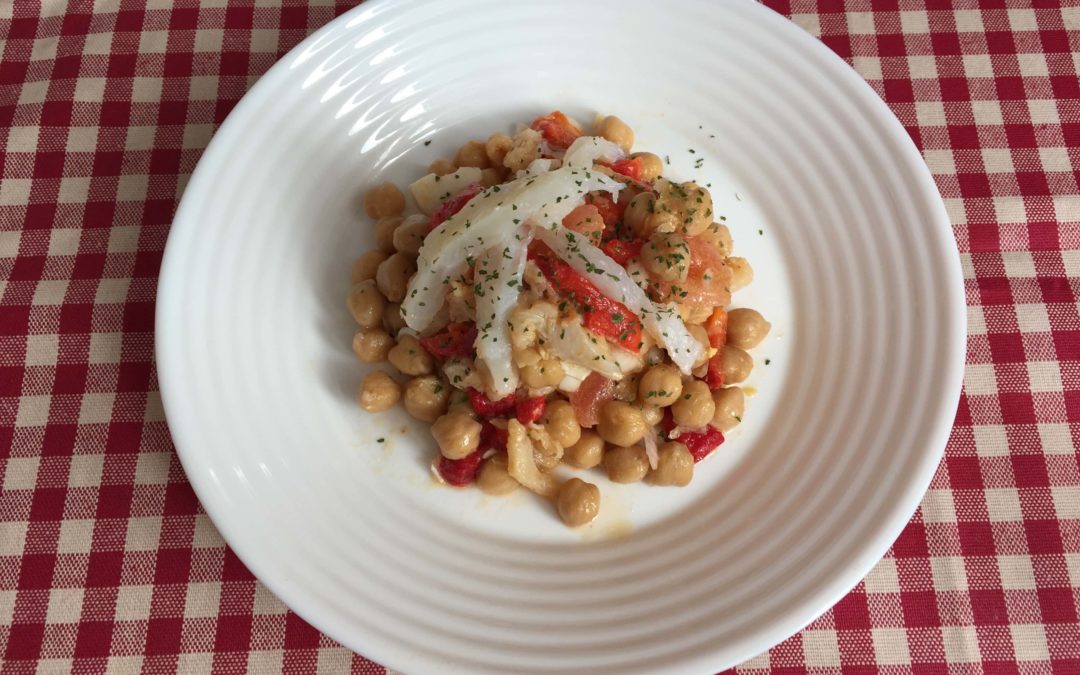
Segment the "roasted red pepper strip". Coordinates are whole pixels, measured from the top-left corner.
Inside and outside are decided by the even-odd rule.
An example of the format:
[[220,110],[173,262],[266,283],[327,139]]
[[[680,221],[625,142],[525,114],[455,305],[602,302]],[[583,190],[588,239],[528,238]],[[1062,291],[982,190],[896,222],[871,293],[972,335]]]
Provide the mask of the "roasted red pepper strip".
[[[687,447],[694,459],[695,463],[699,462],[710,454],[725,441],[722,432],[710,426],[698,431],[683,431],[674,441],[681,443]],[[662,427],[666,435],[676,427],[670,408],[665,410]]]
[[716,348],[723,347],[726,343],[728,316],[727,310],[719,306],[707,320],[705,326],[711,345]]
[[444,360],[455,357],[471,357],[474,344],[477,337],[477,329],[474,322],[450,323],[443,332],[424,338],[420,339],[421,346],[430,354],[437,359]]
[[450,485],[457,487],[463,487],[474,481],[484,454],[485,449],[481,448],[460,459],[452,460],[440,455],[437,465],[437,469],[443,480]]
[[585,198],[586,203],[594,205],[599,211],[607,229],[611,229],[622,220],[625,207],[612,199],[608,193],[600,192],[593,192],[587,194]]
[[429,226],[429,231],[433,230],[446,220],[460,211],[469,201],[484,189],[479,183],[472,183],[457,194],[447,199],[431,216]]
[[687,431],[680,434],[676,441],[685,445],[692,455],[696,463],[705,458],[724,442],[724,436],[720,430],[707,426],[703,431]]
[[624,175],[636,181],[642,181],[643,163],[640,159],[632,158],[627,158],[610,163],[602,162],[597,163],[608,167],[617,173]]
[[640,239],[628,241],[617,239],[610,239],[602,245],[602,250],[610,257],[621,266],[625,267],[632,258],[639,255],[645,241]]
[[478,415],[484,418],[489,418],[504,414],[514,410],[516,403],[516,396],[510,395],[496,401],[490,400],[485,394],[474,388],[469,387],[467,391],[471,406]]
[[637,353],[642,345],[641,335],[642,327],[640,319],[624,305],[604,295],[586,278],[560,259],[545,245],[537,243],[530,247],[528,257],[535,262],[547,280],[560,295],[575,303],[582,313],[584,326],[589,330],[630,351]]
[[522,424],[527,424],[538,421],[543,414],[546,408],[546,399],[542,396],[534,396],[536,397],[520,398],[516,401],[515,412],[516,419]]
[[545,140],[554,148],[566,149],[583,133],[572,123],[566,115],[559,111],[553,111],[547,115],[539,117],[531,123],[531,128],[541,133]]
[[488,420],[482,422],[481,440],[479,448],[481,450],[493,449],[500,451],[506,451],[508,442],[508,430],[494,425]]
[[724,383],[724,376],[722,366],[721,352],[719,352],[709,359],[708,366],[704,380],[711,391],[717,390],[723,387]]
[[726,341],[728,317],[727,311],[719,306],[706,321],[705,327],[711,346],[719,350],[709,361],[706,375],[704,379],[709,389],[714,391],[722,387],[724,383],[724,378],[722,366],[722,351]]

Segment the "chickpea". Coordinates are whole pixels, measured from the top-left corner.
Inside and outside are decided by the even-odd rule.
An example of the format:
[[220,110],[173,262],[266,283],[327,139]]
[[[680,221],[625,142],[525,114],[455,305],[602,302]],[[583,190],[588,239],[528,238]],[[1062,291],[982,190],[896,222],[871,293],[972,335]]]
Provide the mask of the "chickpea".
[[408,217],[392,232],[392,244],[397,251],[412,257],[416,257],[428,232],[429,217],[417,214]]
[[641,404],[638,406],[641,411],[646,423],[650,427],[654,427],[660,424],[664,416],[664,412],[662,408],[654,405],[645,404]]
[[692,367],[696,368],[705,365],[709,359],[709,352],[711,348],[711,342],[705,328],[699,324],[689,324],[687,327],[690,333],[703,348],[702,354],[695,362]]
[[727,340],[729,344],[744,350],[748,350],[757,346],[769,332],[771,325],[758,311],[747,308],[739,308],[730,311],[728,315]]
[[686,240],[678,234],[658,232],[653,234],[641,252],[641,262],[654,278],[671,282],[685,282],[689,271],[690,263],[690,248]]
[[392,365],[398,369],[403,374],[412,376],[427,375],[434,371],[434,363],[432,358],[420,344],[419,340],[413,335],[406,333],[400,336],[396,345],[389,350],[388,359]]
[[610,480],[617,483],[632,483],[640,481],[646,477],[650,467],[645,449],[640,444],[630,447],[613,447],[608,449],[604,456],[603,462]]
[[502,172],[495,168],[486,168],[481,171],[480,184],[485,188],[500,184],[503,180],[503,176]]
[[691,236],[697,235],[707,229],[712,222],[712,200],[709,191],[693,182],[677,183],[659,178],[654,184],[657,193],[655,197],[653,207],[645,221],[645,231],[638,236],[647,236],[653,232],[677,232]]
[[625,376],[614,384],[614,394],[616,400],[631,402],[637,400],[640,375],[639,373],[625,375]]
[[471,405],[470,401],[467,394],[459,389],[453,388],[451,392],[448,403],[448,413],[468,416],[475,419],[477,416]]
[[571,447],[580,440],[582,431],[572,407],[568,401],[561,399],[556,399],[549,402],[542,417],[541,422],[550,436],[564,448]]
[[651,227],[651,216],[655,209],[655,199],[653,194],[649,192],[642,192],[631,199],[624,213],[624,223],[634,235],[640,238],[648,238],[654,231]]
[[482,169],[490,167],[490,161],[486,152],[485,144],[475,141],[469,141],[458,150],[454,157],[454,163],[459,167],[474,167]]
[[692,480],[694,469],[694,458],[685,445],[672,441],[661,444],[658,448],[658,458],[657,467],[649,475],[650,482],[656,485],[682,487],[688,485]]
[[498,496],[506,495],[518,489],[519,483],[508,474],[508,456],[504,453],[499,453],[484,460],[476,478],[477,486],[487,494]]
[[395,342],[388,333],[380,328],[372,328],[366,329],[362,328],[355,333],[352,343],[353,351],[360,360],[366,363],[376,363],[386,360],[388,352]]
[[752,358],[746,351],[730,345],[725,345],[721,351],[721,365],[724,377],[725,384],[735,384],[744,381],[749,374],[753,366],[753,362]]
[[428,168],[429,173],[433,173],[440,176],[447,175],[455,172],[458,168],[451,162],[441,158],[433,161]]
[[524,359],[519,364],[519,375],[524,383],[529,387],[535,389],[557,386],[562,380],[565,374],[561,362],[555,359],[542,359],[537,351],[531,349],[525,351]]
[[714,222],[705,230],[699,236],[699,238],[714,245],[720,252],[723,256],[730,256],[734,251],[732,238],[728,226],[722,223]]
[[576,527],[589,523],[597,516],[600,506],[600,489],[595,485],[576,478],[571,478],[562,485],[559,491],[557,499],[557,509],[564,523],[571,527]]
[[376,286],[376,282],[370,279],[353,285],[347,299],[348,308],[357,324],[364,328],[373,328],[379,325],[386,303],[385,299]]
[[603,118],[597,126],[596,134],[616,144],[625,152],[629,152],[633,145],[634,137],[633,130],[626,123],[616,116],[608,116]]
[[592,468],[599,465],[603,459],[604,453],[604,441],[595,431],[587,430],[581,430],[579,441],[566,448],[563,459],[572,466],[584,469]]
[[670,406],[680,398],[683,389],[681,375],[679,369],[672,364],[663,363],[652,367],[643,375],[640,381],[638,391],[638,398],[644,403],[660,407]]
[[378,369],[368,374],[362,382],[357,395],[358,405],[367,412],[375,413],[387,410],[394,406],[401,399],[402,391],[400,385],[386,373]]
[[749,263],[745,258],[737,257],[729,257],[726,264],[731,273],[730,290],[734,292],[743,288],[750,284],[753,279],[753,270]]
[[631,155],[631,157],[639,160],[642,166],[641,179],[644,181],[653,181],[663,173],[663,163],[660,157],[654,153],[646,152],[636,152]]
[[511,148],[504,157],[503,165],[511,171],[517,171],[525,169],[531,162],[541,156],[540,144],[542,139],[540,133],[530,128],[526,128],[516,133],[512,140]]
[[364,205],[366,213],[370,218],[379,219],[391,216],[399,216],[405,208],[405,198],[402,192],[392,183],[386,182],[369,189],[364,198]]
[[738,387],[724,387],[712,393],[715,409],[711,425],[723,432],[729,431],[741,422],[745,407],[745,396],[743,390]]
[[441,454],[445,457],[452,460],[461,459],[475,451],[479,446],[482,425],[478,422],[466,415],[448,413],[441,416],[431,425],[431,433],[439,446]]
[[404,298],[407,291],[408,281],[416,271],[416,263],[412,257],[403,253],[394,253],[379,266],[376,275],[376,281],[379,289],[387,299],[393,302],[401,302]]
[[645,421],[641,411],[629,403],[620,401],[609,401],[601,407],[596,430],[605,441],[618,446],[630,446],[640,441],[646,433]]
[[351,282],[355,284],[370,279],[374,279],[379,265],[388,257],[387,253],[379,249],[374,249],[360,256],[354,263],[351,273]]
[[512,139],[506,135],[501,133],[493,133],[487,140],[485,144],[485,152],[492,165],[496,167],[502,167],[507,153],[509,152],[513,145]]
[[404,318],[402,317],[399,303],[387,303],[383,311],[383,322],[384,328],[388,331],[391,336],[396,336],[401,329],[406,325]]
[[396,250],[393,241],[394,233],[404,220],[401,216],[393,216],[379,219],[373,226],[375,241],[378,248],[388,254],[393,254]]
[[683,387],[683,394],[671,407],[675,423],[680,426],[694,428],[702,427],[709,423],[713,417],[715,409],[711,393],[705,382],[696,379],[691,381]]
[[439,377],[432,375],[426,375],[411,379],[404,388],[404,405],[409,414],[420,420],[431,423],[440,417],[446,411],[449,394],[449,387],[443,384]]

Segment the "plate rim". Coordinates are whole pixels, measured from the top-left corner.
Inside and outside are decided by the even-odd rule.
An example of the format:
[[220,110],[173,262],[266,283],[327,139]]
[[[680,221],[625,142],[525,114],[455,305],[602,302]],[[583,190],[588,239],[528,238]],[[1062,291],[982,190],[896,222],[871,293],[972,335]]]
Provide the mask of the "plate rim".
[[[945,205],[931,173],[913,140],[884,100],[845,60],[793,21],[767,7],[748,0],[732,0],[751,8],[746,10],[767,29],[784,34],[800,50],[813,50],[826,64],[820,71],[849,85],[861,110],[883,125],[889,138],[902,153],[902,167],[912,172],[911,182],[933,217],[927,228],[941,237],[943,266],[941,271],[948,283],[940,292],[946,312],[944,330],[953,340],[941,342],[948,351],[940,391],[944,405],[928,423],[934,443],[919,454],[916,471],[911,474],[901,496],[889,506],[880,526],[860,547],[860,555],[800,604],[784,611],[778,618],[730,649],[734,654],[730,663],[707,662],[707,656],[682,661],[671,672],[688,672],[736,665],[769,649],[802,630],[846,596],[886,554],[916,512],[943,457],[959,405],[966,357],[967,316],[960,255]],[[221,161],[219,149],[256,107],[258,95],[287,76],[296,57],[334,31],[348,25],[357,15],[390,6],[435,4],[432,0],[366,0],[318,28],[276,61],[240,99],[215,132],[192,173],[174,215],[162,257],[156,297],[154,346],[160,396],[170,436],[188,481],[207,514],[231,550],[261,583],[301,618],[347,648],[381,664],[412,671],[432,665],[424,658],[417,659],[392,647],[385,650],[378,640],[358,642],[355,635],[319,616],[319,603],[298,587],[268,572],[259,551],[251,550],[237,531],[242,526],[229,518],[220,496],[197,463],[199,457],[186,440],[188,425],[198,420],[181,419],[177,402],[181,396],[182,368],[168,360],[172,335],[166,328],[175,318],[176,310],[159,300],[182,281],[175,233],[197,226],[189,214],[195,209],[195,197],[213,177],[210,172]]]

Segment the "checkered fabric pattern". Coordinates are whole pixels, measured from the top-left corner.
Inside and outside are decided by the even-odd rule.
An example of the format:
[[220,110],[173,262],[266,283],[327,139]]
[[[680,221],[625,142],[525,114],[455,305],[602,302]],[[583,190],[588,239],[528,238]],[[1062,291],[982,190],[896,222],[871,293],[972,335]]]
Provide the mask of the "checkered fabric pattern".
[[[125,0],[0,1],[0,657],[3,672],[383,672],[383,668],[338,646],[290,612],[240,565],[200,508],[180,468],[164,421],[153,361],[153,313],[158,270],[173,211],[196,161],[218,124],[261,73],[302,38],[348,7],[348,3]],[[800,634],[736,669],[740,672],[1080,673],[1080,281],[1080,7],[1045,1],[776,0],[768,2],[849,61],[893,109],[921,149],[945,198],[962,258],[967,292],[969,335],[965,388],[946,456],[919,511],[887,556],[851,594]]]

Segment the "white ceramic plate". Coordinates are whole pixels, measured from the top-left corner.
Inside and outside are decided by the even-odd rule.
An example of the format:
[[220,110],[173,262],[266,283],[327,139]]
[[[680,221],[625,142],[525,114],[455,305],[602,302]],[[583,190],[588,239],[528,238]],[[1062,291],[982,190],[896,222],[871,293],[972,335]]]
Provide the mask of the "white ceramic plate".
[[[373,0],[342,16],[303,42],[262,78],[222,125],[189,184],[169,239],[159,290],[157,349],[164,404],[180,457],[201,501],[234,550],[259,578],[305,619],[352,649],[405,672],[711,672],[753,656],[798,630],[849,591],[882,555],[914,511],[942,454],[958,398],[964,349],[963,296],[957,255],[941,200],[917,151],[885,105],[840,59],[792,24],[753,2],[603,0],[410,2]],[[636,128],[639,148],[669,155],[671,176],[711,183],[717,210],[732,224],[737,252],[749,258],[758,276],[735,302],[761,309],[775,326],[770,338],[758,351],[746,422],[683,490],[606,485],[601,519],[583,532],[567,530],[547,506],[525,493],[502,501],[433,485],[427,470],[433,443],[403,412],[369,417],[353,401],[363,370],[349,350],[353,326],[344,304],[351,261],[371,245],[370,225],[358,204],[366,187],[388,178],[402,186],[459,145],[556,108],[588,121],[595,111],[619,114]]]

